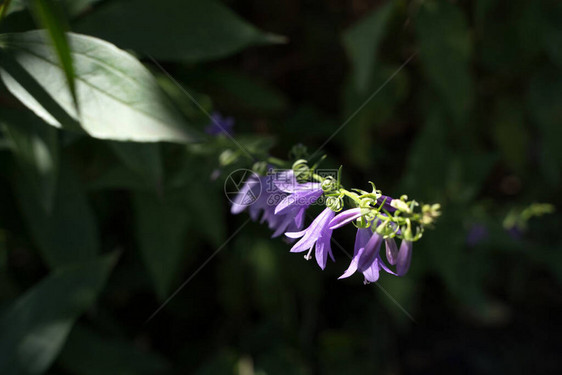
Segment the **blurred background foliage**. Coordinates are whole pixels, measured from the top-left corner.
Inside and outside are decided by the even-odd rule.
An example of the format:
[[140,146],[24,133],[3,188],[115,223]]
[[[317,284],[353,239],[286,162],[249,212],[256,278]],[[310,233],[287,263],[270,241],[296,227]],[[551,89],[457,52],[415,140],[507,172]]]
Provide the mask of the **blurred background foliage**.
[[[561,216],[533,203],[547,201],[560,209],[562,172],[562,3],[556,0],[389,1],[377,0],[258,0],[206,1],[90,0],[12,1],[0,26],[0,362],[1,374],[105,375],[112,374],[436,374],[559,373],[561,369],[562,257]],[[230,217],[222,179],[211,180],[223,151],[235,156],[239,149],[227,138],[208,139],[201,134],[213,109],[235,118],[236,139],[251,151],[285,157],[294,143],[305,143],[312,152],[325,143],[326,167],[343,167],[345,184],[364,187],[369,179],[390,196],[405,194],[422,201],[442,203],[444,215],[415,247],[411,271],[405,278],[384,277],[375,285],[364,286],[359,277],[337,281],[348,260],[342,252],[325,272],[288,251],[288,245],[245,217]],[[354,231],[337,231],[336,240],[351,249]],[[54,49],[41,34],[28,33],[39,25],[46,28]],[[65,38],[65,30],[96,37],[116,45],[74,35]],[[168,304],[147,320],[173,294]],[[243,156],[231,169],[244,164]],[[187,279],[186,287],[172,294]]]

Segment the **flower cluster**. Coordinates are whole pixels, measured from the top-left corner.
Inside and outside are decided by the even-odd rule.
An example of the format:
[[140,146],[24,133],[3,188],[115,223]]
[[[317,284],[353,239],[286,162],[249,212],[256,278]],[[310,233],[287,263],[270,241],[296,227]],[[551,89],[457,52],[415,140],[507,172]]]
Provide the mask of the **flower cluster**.
[[[431,226],[440,214],[440,204],[422,205],[406,196],[395,199],[382,194],[371,182],[372,190],[368,191],[357,189],[347,190],[340,183],[341,168],[335,175],[324,176],[318,173],[316,167],[309,167],[307,161],[300,159],[293,164],[292,169],[274,170],[272,166],[267,166],[265,174],[259,175],[255,174],[247,180],[234,199],[231,209],[232,214],[239,214],[247,209],[252,220],[266,222],[273,233],[273,238],[283,234],[292,241],[296,241],[290,251],[295,253],[305,252],[305,259],[312,259],[312,251],[320,269],[325,269],[328,257],[335,261],[331,246],[331,238],[334,230],[352,223],[357,229],[354,250],[350,265],[340,278],[346,278],[357,272],[363,273],[365,283],[377,281],[381,270],[393,275],[402,276],[406,274],[411,262],[413,243],[421,238],[425,228]],[[312,204],[318,204],[324,207],[307,228],[303,229],[307,211]],[[384,260],[381,251],[383,242],[385,246]],[[401,241],[398,247],[397,240]]]

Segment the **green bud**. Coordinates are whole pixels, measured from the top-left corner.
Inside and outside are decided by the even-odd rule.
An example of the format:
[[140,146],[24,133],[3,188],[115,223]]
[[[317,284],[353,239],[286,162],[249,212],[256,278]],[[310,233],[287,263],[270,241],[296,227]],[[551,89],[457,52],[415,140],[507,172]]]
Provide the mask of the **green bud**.
[[324,192],[330,192],[338,189],[338,184],[336,180],[331,176],[328,176],[322,181],[321,186]]
[[227,166],[234,163],[238,160],[239,156],[239,154],[232,150],[228,149],[224,151],[219,155],[219,162],[221,166]]
[[334,212],[338,212],[342,210],[344,205],[343,203],[343,199],[340,197],[333,196],[329,196],[326,200],[326,206],[333,210]]
[[293,164],[292,168],[294,172],[296,178],[301,181],[310,179],[311,175],[311,172],[309,166],[308,168],[307,160],[303,159],[299,159]]

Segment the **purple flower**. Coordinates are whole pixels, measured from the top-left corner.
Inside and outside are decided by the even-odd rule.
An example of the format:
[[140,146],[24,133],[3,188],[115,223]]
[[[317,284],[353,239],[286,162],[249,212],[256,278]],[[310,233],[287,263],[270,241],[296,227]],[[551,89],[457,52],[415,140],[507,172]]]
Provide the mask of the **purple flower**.
[[344,211],[333,218],[330,223],[330,229],[336,229],[341,227],[348,223],[353,221],[361,217],[365,213],[363,209],[359,208],[355,208]]
[[234,125],[234,121],[233,117],[224,117],[218,112],[216,111],[212,113],[210,118],[211,122],[210,122],[205,129],[205,132],[210,135],[217,136],[221,134],[225,134],[231,136],[234,134],[232,129]]
[[293,171],[289,171],[281,175],[275,175],[278,177],[274,180],[274,184],[279,190],[289,194],[281,200],[275,209],[275,214],[286,213],[290,211],[303,212],[321,196],[323,192],[320,184],[315,182],[301,183],[296,182]]
[[275,175],[260,176],[252,175],[243,186],[235,198],[231,208],[231,213],[234,214],[242,213],[247,207],[251,220],[256,221],[267,222],[269,228],[274,231],[272,237],[278,237],[286,231],[298,231],[302,229],[304,222],[304,215],[306,207],[293,206],[281,213],[275,214],[276,203],[285,198],[288,194],[277,188],[275,184]]
[[396,274],[399,276],[404,276],[408,271],[410,266],[412,254],[413,243],[410,241],[402,240],[400,248],[398,252],[397,260],[396,265]]
[[484,240],[488,237],[488,230],[485,225],[481,224],[474,224],[470,228],[466,238],[466,242],[468,246],[474,246]]
[[307,259],[311,259],[311,252],[313,247],[315,247],[315,254],[316,260],[321,269],[325,269],[328,255],[335,261],[331,249],[330,243],[332,231],[329,227],[329,223],[335,215],[334,211],[329,208],[325,208],[319,216],[317,216],[307,229],[299,232],[288,232],[284,234],[290,238],[302,238],[292,247],[291,252],[299,252],[308,251],[305,257]]
[[241,189],[238,192],[232,203],[231,212],[233,214],[238,214],[244,211],[247,207],[252,206],[262,197],[262,186],[263,184],[260,178],[256,175],[252,174],[245,182]]
[[338,279],[347,278],[357,271],[363,273],[365,281],[365,283],[374,282],[378,281],[380,270],[383,269],[389,273],[394,274],[384,263],[380,257],[380,248],[384,238],[376,232],[373,233],[370,228],[359,228],[357,231],[353,257],[349,267]]

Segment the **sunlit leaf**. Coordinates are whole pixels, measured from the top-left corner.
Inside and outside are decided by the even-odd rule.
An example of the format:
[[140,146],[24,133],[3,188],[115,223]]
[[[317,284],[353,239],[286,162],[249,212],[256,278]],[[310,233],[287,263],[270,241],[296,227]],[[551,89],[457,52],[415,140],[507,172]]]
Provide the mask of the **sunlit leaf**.
[[80,111],[80,118],[74,108],[71,96],[66,89],[64,74],[50,43],[44,32],[32,31],[24,33],[0,35],[0,74],[5,84],[14,95],[40,117],[53,126],[76,130],[82,128],[93,137],[105,139],[153,142],[157,141],[190,142],[196,138],[181,115],[160,89],[156,81],[144,66],[131,55],[104,41],[95,38],[74,34],[68,34],[73,57],[76,76],[76,88]]
[[61,349],[76,319],[92,305],[103,286],[108,275],[116,260],[116,256],[107,256],[101,259],[60,268],[37,284],[16,300],[0,317],[0,353],[0,374],[41,374],[47,370]]
[[[131,1],[114,1],[101,7],[95,12],[76,24],[75,29],[82,33],[96,36],[112,42],[122,48],[132,49],[162,60],[193,62],[219,58],[229,55],[249,46],[279,42],[284,39],[275,35],[261,32],[241,19],[229,9],[216,0],[176,0],[162,1],[157,4],[150,0],[133,0]],[[124,19],[123,14],[128,15]]]
[[70,91],[75,106],[77,107],[78,103],[75,84],[74,69],[70,48],[66,33],[69,29],[67,22],[58,4],[50,0],[32,0],[32,11],[39,24],[43,26],[47,31],[50,37],[66,79],[66,82]]

